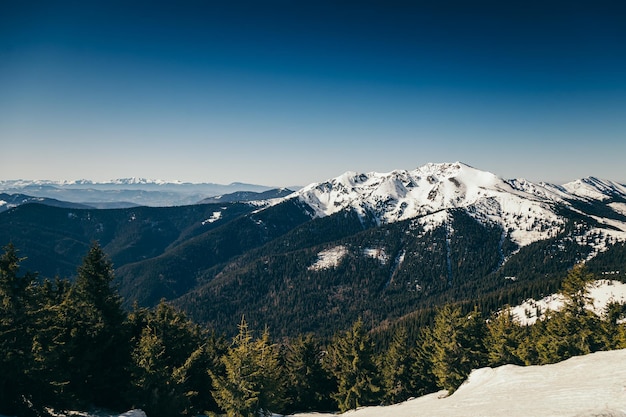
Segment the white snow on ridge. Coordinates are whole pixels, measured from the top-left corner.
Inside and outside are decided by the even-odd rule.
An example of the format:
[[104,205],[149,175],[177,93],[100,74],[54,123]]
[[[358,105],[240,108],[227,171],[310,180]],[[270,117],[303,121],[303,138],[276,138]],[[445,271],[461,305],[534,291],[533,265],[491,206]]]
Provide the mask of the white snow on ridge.
[[626,195],[626,186],[613,181],[599,179],[592,177],[587,177],[589,178],[580,179],[563,185],[562,188],[570,194],[586,199],[597,200],[605,200],[609,198],[608,196],[614,194]]
[[[422,226],[433,228],[441,224],[445,215],[432,216],[448,209],[462,208],[479,221],[501,226],[513,241],[522,246],[555,236],[564,226],[564,219],[555,212],[556,204],[571,206],[570,200],[604,201],[615,195],[626,197],[626,186],[613,182],[590,177],[560,186],[544,183],[535,184],[523,179],[504,180],[491,173],[478,170],[460,162],[455,163],[427,164],[412,171],[398,170],[387,173],[363,173],[349,172],[324,182],[311,184],[287,198],[298,198],[313,209],[317,217],[323,217],[351,208],[361,215],[373,215],[379,223],[388,223],[417,218]],[[612,226],[626,231],[626,222],[613,221],[601,232],[607,232]],[[626,212],[626,204],[613,203],[609,207]],[[611,233],[612,239],[621,241],[626,239],[626,234]],[[600,251],[604,246],[603,242],[595,248]]]
[[[526,367],[507,365],[496,368],[484,368],[473,371],[466,382],[452,396],[446,397],[444,392],[427,395],[392,406],[367,407],[341,414],[347,417],[497,417],[505,416],[510,417],[626,417],[626,350],[616,350],[575,357],[556,364]],[[308,413],[295,415],[294,417],[331,417],[335,414]]]

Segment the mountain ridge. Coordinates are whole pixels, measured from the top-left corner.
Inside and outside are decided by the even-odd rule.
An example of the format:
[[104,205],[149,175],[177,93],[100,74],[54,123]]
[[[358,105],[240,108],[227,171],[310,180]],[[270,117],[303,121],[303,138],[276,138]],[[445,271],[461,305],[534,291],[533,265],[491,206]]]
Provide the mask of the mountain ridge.
[[533,183],[522,179],[504,180],[489,172],[481,171],[461,162],[454,163],[427,164],[412,171],[396,170],[386,173],[373,172],[366,174],[349,171],[335,178],[306,186],[287,198],[297,198],[310,206],[318,217],[327,216],[352,207],[361,215],[373,215],[379,223],[388,223],[417,218],[424,224],[430,223],[436,225],[444,220],[440,213],[444,210],[465,208],[480,221],[497,223],[505,230],[512,230],[511,236],[516,243],[523,246],[533,242],[555,236],[564,223],[556,212],[556,206],[562,206],[580,212],[571,202],[602,202],[615,198],[617,224],[601,229],[605,232],[613,227],[615,233],[610,233],[615,240],[626,241],[626,186],[612,181],[590,177],[573,181],[560,186],[547,183]]
[[244,315],[254,327],[270,326],[283,337],[309,331],[322,333],[341,328],[360,317],[374,325],[448,302],[477,303],[489,310],[555,291],[568,268],[584,260],[597,271],[622,271],[615,279],[625,279],[626,188],[617,182],[588,178],[561,186],[504,179],[461,163],[429,164],[412,171],[398,170],[383,174],[346,172],[339,177],[310,185],[283,198],[264,201],[107,210],[90,210],[24,205],[0,213],[0,245],[13,241],[28,258],[24,266],[36,265],[44,277],[72,275],[91,240],[98,240],[115,263],[118,286],[129,307],[134,301],[150,307],[163,298],[184,309],[194,320],[228,332],[236,331],[237,317]]

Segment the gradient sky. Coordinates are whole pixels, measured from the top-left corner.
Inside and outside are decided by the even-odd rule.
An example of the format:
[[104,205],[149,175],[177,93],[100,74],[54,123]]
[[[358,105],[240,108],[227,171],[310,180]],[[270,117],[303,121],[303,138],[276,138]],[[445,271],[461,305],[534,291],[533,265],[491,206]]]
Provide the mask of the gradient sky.
[[302,185],[335,177],[348,170],[364,172],[414,168],[429,162],[463,162],[504,177],[561,183],[590,175],[626,183],[626,8],[621,2],[479,1],[402,2],[390,1],[96,1],[25,1],[0,0],[0,179],[90,179],[99,181],[127,177],[223,183],[237,181],[279,186]]

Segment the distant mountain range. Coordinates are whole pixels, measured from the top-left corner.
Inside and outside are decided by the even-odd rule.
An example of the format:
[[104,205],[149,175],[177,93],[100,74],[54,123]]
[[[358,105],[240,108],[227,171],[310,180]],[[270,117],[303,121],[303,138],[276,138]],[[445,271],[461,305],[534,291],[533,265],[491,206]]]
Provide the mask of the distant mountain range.
[[95,182],[88,180],[66,181],[32,180],[10,180],[0,181],[0,191],[9,194],[24,194],[34,197],[48,198],[78,203],[100,208],[109,208],[130,207],[139,205],[152,206],[168,206],[194,204],[205,198],[241,191],[263,192],[273,188],[268,186],[240,183],[233,183],[226,185],[207,183],[170,182],[159,180],[150,180],[142,178],[128,178],[112,180],[107,182]]
[[613,181],[588,178],[561,185],[502,179],[459,162],[426,165],[415,170],[365,174],[349,172],[330,180],[310,185],[292,193],[280,189],[262,198],[260,194],[235,194],[192,205],[169,207],[138,207],[108,210],[55,207],[38,204],[24,204],[0,213],[0,245],[12,241],[25,257],[24,267],[48,277],[72,275],[92,240],[98,240],[116,265],[117,284],[128,305],[135,301],[149,307],[164,297],[185,310],[193,319],[233,333],[242,315],[257,329],[267,324],[278,336],[309,332],[328,335],[360,318],[372,326],[388,326],[396,320],[421,320],[429,310],[445,302],[470,303],[488,311],[532,297],[538,299],[556,291],[564,274],[577,262],[585,260],[592,271],[600,275],[610,273],[612,279],[626,281],[626,186]]

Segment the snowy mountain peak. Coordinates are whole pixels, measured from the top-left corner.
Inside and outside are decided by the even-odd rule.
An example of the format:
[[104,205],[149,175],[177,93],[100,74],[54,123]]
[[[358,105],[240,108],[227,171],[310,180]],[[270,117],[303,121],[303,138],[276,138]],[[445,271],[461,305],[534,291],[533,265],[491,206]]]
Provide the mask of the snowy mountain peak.
[[[318,217],[327,216],[350,208],[363,216],[373,216],[378,223],[390,223],[415,218],[420,224],[432,227],[447,221],[448,217],[437,213],[454,209],[463,209],[480,222],[500,225],[511,239],[521,246],[556,235],[566,222],[558,213],[557,205],[568,206],[574,200],[593,200],[601,202],[618,197],[626,200],[626,186],[614,182],[592,178],[580,180],[561,186],[544,183],[535,183],[522,179],[504,180],[492,173],[479,170],[461,162],[449,163],[430,163],[413,170],[396,170],[386,173],[360,173],[349,171],[335,178],[319,183],[314,183],[293,194],[291,198],[298,198],[312,208]],[[613,240],[626,240],[626,217],[624,223],[612,223],[610,229]]]

